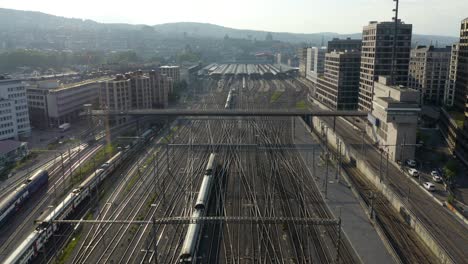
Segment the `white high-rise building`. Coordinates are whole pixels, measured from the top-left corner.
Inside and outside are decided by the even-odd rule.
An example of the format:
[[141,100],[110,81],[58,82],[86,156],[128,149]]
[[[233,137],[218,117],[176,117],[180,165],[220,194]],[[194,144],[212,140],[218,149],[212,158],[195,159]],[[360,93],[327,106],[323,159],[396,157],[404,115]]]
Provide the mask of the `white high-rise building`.
[[14,139],[18,140],[20,136],[26,137],[30,135],[31,131],[26,93],[26,84],[20,80],[6,79],[0,76],[0,140],[9,139]]

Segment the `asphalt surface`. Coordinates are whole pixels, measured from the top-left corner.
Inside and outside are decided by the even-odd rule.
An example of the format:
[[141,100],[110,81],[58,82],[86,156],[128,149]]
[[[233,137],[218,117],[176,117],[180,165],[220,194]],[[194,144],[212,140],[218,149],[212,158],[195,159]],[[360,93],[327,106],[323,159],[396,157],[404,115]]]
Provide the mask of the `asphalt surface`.
[[[337,167],[330,165],[328,171],[328,176],[326,202],[333,212],[336,217],[341,217],[342,221],[342,228],[357,254],[364,263],[395,263],[395,262],[371,223],[359,202],[340,175],[341,181],[337,180]],[[325,166],[319,157],[322,152],[322,147],[318,147],[313,150],[301,151],[300,152],[308,167],[309,171],[320,170],[320,172],[313,174],[316,182],[322,192],[322,195],[325,195],[324,181],[327,175]],[[317,140],[304,125],[305,125],[300,119],[296,119],[295,126],[295,144],[316,144]]]
[[[467,226],[463,223],[447,209],[436,203],[426,192],[416,185],[410,180],[408,175],[405,174],[397,167],[391,163],[388,166],[388,178],[386,177],[387,173],[385,171],[381,174],[384,176],[383,181],[387,183],[407,204],[407,208],[412,211],[427,228],[432,235],[453,259],[455,263],[466,263],[468,259],[468,231]],[[345,142],[356,150],[361,152],[363,138],[361,131],[357,130],[347,122],[340,118],[336,118],[335,126],[336,132]],[[370,164],[372,170],[377,173],[379,172],[381,157],[380,153],[365,136],[364,139],[364,153],[360,152],[362,157]],[[321,118],[328,124],[329,129],[333,129],[333,118]],[[387,168],[386,165],[381,167]]]

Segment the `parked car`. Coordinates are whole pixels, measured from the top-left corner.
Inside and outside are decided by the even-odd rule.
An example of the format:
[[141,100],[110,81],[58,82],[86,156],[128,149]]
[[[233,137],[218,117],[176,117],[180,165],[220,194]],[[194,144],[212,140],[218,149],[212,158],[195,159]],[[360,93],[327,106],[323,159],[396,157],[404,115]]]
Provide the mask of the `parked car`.
[[429,191],[434,191],[435,189],[435,185],[433,183],[429,182],[425,182],[424,184],[423,182],[423,187]]
[[441,183],[442,181],[442,177],[438,176],[439,175],[435,175],[433,176],[432,177],[433,181],[437,183]]
[[416,167],[417,164],[415,160],[409,159],[410,160],[406,160],[406,165],[413,168]]
[[418,170],[414,169],[415,168],[412,168],[408,169],[409,176],[410,175],[414,177],[418,177],[419,175],[419,174]]

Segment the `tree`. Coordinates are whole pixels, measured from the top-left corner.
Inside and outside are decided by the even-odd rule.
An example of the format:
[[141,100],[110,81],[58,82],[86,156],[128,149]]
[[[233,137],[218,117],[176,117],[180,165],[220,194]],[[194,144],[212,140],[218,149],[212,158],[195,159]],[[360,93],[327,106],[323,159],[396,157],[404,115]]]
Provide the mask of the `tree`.
[[447,162],[447,163],[443,168],[444,175],[446,180],[449,184],[452,184],[455,179],[456,178],[458,169],[457,166],[456,162],[453,160],[451,160]]

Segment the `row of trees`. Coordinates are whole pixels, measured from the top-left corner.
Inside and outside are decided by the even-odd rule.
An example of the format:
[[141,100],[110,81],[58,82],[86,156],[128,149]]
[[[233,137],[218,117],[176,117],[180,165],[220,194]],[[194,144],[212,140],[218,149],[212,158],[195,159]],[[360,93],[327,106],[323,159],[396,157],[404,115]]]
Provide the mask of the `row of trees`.
[[135,51],[124,51],[120,52],[106,53],[99,51],[66,52],[64,51],[50,51],[28,50],[17,50],[1,53],[0,54],[0,71],[5,72],[9,72],[14,71],[20,67],[41,68],[59,68],[68,67],[74,65],[96,65],[109,64],[130,63],[143,62],[143,59],[138,56]]

